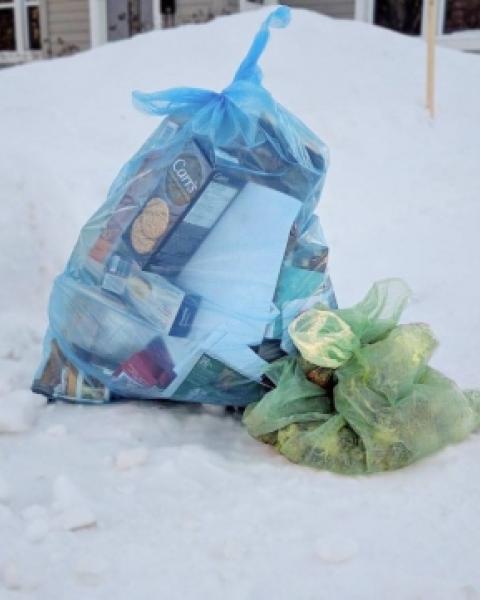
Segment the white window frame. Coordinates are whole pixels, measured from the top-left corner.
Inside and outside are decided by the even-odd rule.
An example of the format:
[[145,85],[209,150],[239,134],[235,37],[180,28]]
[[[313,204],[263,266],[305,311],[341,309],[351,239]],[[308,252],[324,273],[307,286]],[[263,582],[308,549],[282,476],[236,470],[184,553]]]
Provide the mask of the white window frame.
[[[463,50],[476,51],[480,51],[480,29],[474,29],[444,34],[443,27],[445,21],[447,0],[437,0],[437,42],[442,45]],[[374,23],[374,12],[375,0],[355,0],[355,19],[370,23]],[[427,0],[423,0],[421,35],[425,37],[427,20],[426,16],[427,4]]]
[[42,39],[42,46],[45,33],[45,23],[43,16],[45,11],[44,0],[10,0],[10,2],[4,4],[0,4],[0,10],[5,9],[13,8],[14,12],[15,36],[16,50],[12,51],[0,51],[0,65],[11,64],[15,64],[43,57],[43,49],[39,50],[29,50],[28,45],[27,10],[27,6],[38,6],[40,13],[40,23]]

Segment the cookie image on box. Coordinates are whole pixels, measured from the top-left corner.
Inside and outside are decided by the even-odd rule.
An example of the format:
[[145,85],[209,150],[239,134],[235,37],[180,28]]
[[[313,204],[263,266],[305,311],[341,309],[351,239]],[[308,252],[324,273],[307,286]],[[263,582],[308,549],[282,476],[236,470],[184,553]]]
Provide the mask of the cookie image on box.
[[167,230],[170,216],[170,211],[166,201],[159,198],[152,198],[146,205],[144,209],[138,218],[140,221],[142,229],[146,237],[156,240],[160,238]]
[[138,254],[145,254],[151,252],[155,246],[159,238],[166,232],[168,228],[170,212],[167,203],[163,200],[159,198],[153,198],[148,201],[143,210],[136,218],[131,228],[130,237],[132,247]]

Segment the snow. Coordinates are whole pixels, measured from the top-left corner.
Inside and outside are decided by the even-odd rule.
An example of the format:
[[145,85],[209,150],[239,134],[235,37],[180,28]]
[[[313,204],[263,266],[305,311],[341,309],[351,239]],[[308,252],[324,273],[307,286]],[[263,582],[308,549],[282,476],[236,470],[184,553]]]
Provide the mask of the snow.
[[6,504],[10,501],[11,495],[11,490],[10,486],[7,481],[3,478],[1,474],[0,475],[0,503],[2,503]]
[[134,468],[142,465],[146,463],[148,459],[148,449],[144,447],[140,446],[140,447],[122,450],[118,452],[115,458],[115,465],[117,469],[122,470],[126,470]]
[[88,502],[83,494],[71,480],[65,476],[61,475],[54,480],[53,487],[53,510],[55,514],[54,524],[61,529],[74,531],[88,527],[92,527],[96,525],[96,518]]
[[[132,110],[130,90],[155,90],[183,84],[220,90],[228,83],[265,11],[261,10],[219,19],[207,24],[150,33],[70,57],[0,71],[0,129],[2,136],[0,163],[0,273],[4,282],[0,295],[0,429],[0,495],[0,600],[60,598],[97,600],[166,597],[174,600],[291,598],[475,600],[480,598],[478,505],[480,500],[479,434],[403,471],[370,477],[342,477],[292,465],[248,436],[238,419],[212,407],[170,407],[145,403],[90,407],[61,404],[44,406],[27,391],[40,356],[48,295],[54,275],[62,269],[82,225],[102,201],[116,172],[155,127],[156,121]],[[442,342],[433,363],[464,387],[480,386],[478,369],[480,310],[478,231],[480,180],[480,58],[448,50],[438,49],[437,117],[431,122],[424,108],[424,42],[358,23],[331,20],[305,11],[295,11],[290,29],[274,32],[263,62],[266,84],[276,98],[315,129],[330,147],[332,160],[320,212],[331,247],[331,271],[341,305],[357,301],[376,278],[403,276],[416,293],[405,319],[429,321]]]
[[318,557],[323,561],[329,563],[339,563],[351,560],[358,552],[358,545],[356,541],[350,538],[332,535],[328,537],[320,537],[316,542],[315,546]]
[[101,556],[85,556],[78,560],[75,566],[75,574],[78,581],[85,585],[94,586],[99,584],[108,569],[108,562],[104,560]]
[[13,390],[4,394],[0,398],[0,433],[17,433],[29,430],[35,421],[38,415],[38,409],[46,403],[44,399],[40,398],[29,391],[30,390]]
[[40,577],[37,570],[27,565],[25,561],[21,562],[15,562],[11,560],[5,562],[5,563],[0,571],[0,581],[3,581],[4,586],[7,590],[28,592],[36,591],[39,586]]
[[27,525],[25,532],[27,539],[32,542],[40,542],[46,537],[50,530],[49,526],[48,521],[44,519],[38,518],[30,521]]

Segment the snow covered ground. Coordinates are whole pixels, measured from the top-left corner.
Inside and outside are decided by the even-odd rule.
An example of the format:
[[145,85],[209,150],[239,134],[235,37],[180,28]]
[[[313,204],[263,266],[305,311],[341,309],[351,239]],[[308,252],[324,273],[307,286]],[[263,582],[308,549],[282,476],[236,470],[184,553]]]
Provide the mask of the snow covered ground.
[[[220,90],[228,83],[265,11],[255,11],[202,25],[146,34],[68,58],[0,71],[0,432],[0,510],[0,599],[55,600],[207,599],[363,600],[387,597],[391,600],[475,600],[480,598],[480,533],[478,511],[480,499],[480,435],[407,469],[382,476],[347,478],[294,466],[248,436],[238,420],[213,408],[167,408],[148,403],[88,408],[61,404],[45,406],[27,391],[39,358],[48,296],[53,276],[62,269],[82,224],[102,201],[116,172],[158,123],[130,108],[130,91],[189,85]],[[340,303],[345,306],[360,298],[376,278],[403,276],[416,293],[405,319],[429,321],[442,343],[433,363],[465,387],[480,386],[480,304],[478,230],[480,219],[480,57],[439,49],[437,118],[432,123],[423,108],[425,48],[423,42],[358,23],[334,21],[305,11],[295,11],[290,29],[275,32],[263,62],[267,86],[280,101],[314,128],[331,148],[332,162],[321,207],[322,220],[331,246],[331,269]]]

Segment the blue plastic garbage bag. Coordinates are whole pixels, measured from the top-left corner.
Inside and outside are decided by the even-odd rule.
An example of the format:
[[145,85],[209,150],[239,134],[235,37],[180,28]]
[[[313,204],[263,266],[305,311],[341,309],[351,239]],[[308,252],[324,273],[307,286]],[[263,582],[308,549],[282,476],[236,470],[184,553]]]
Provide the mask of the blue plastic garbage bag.
[[201,89],[177,88],[155,93],[133,92],[134,105],[147,113],[164,117],[163,122],[115,178],[106,201],[83,228],[64,272],[55,280],[49,304],[49,324],[42,361],[31,388],[52,398],[89,402],[104,402],[125,398],[165,399],[242,406],[259,400],[268,389],[261,377],[269,362],[293,350],[288,337],[288,324],[300,313],[319,301],[333,308],[337,305],[327,269],[328,249],[315,211],[327,169],[327,147],[302,123],[278,104],[261,84],[262,74],[257,62],[267,44],[271,27],[286,27],[291,16],[288,7],[280,6],[264,21],[231,84],[220,93]]

